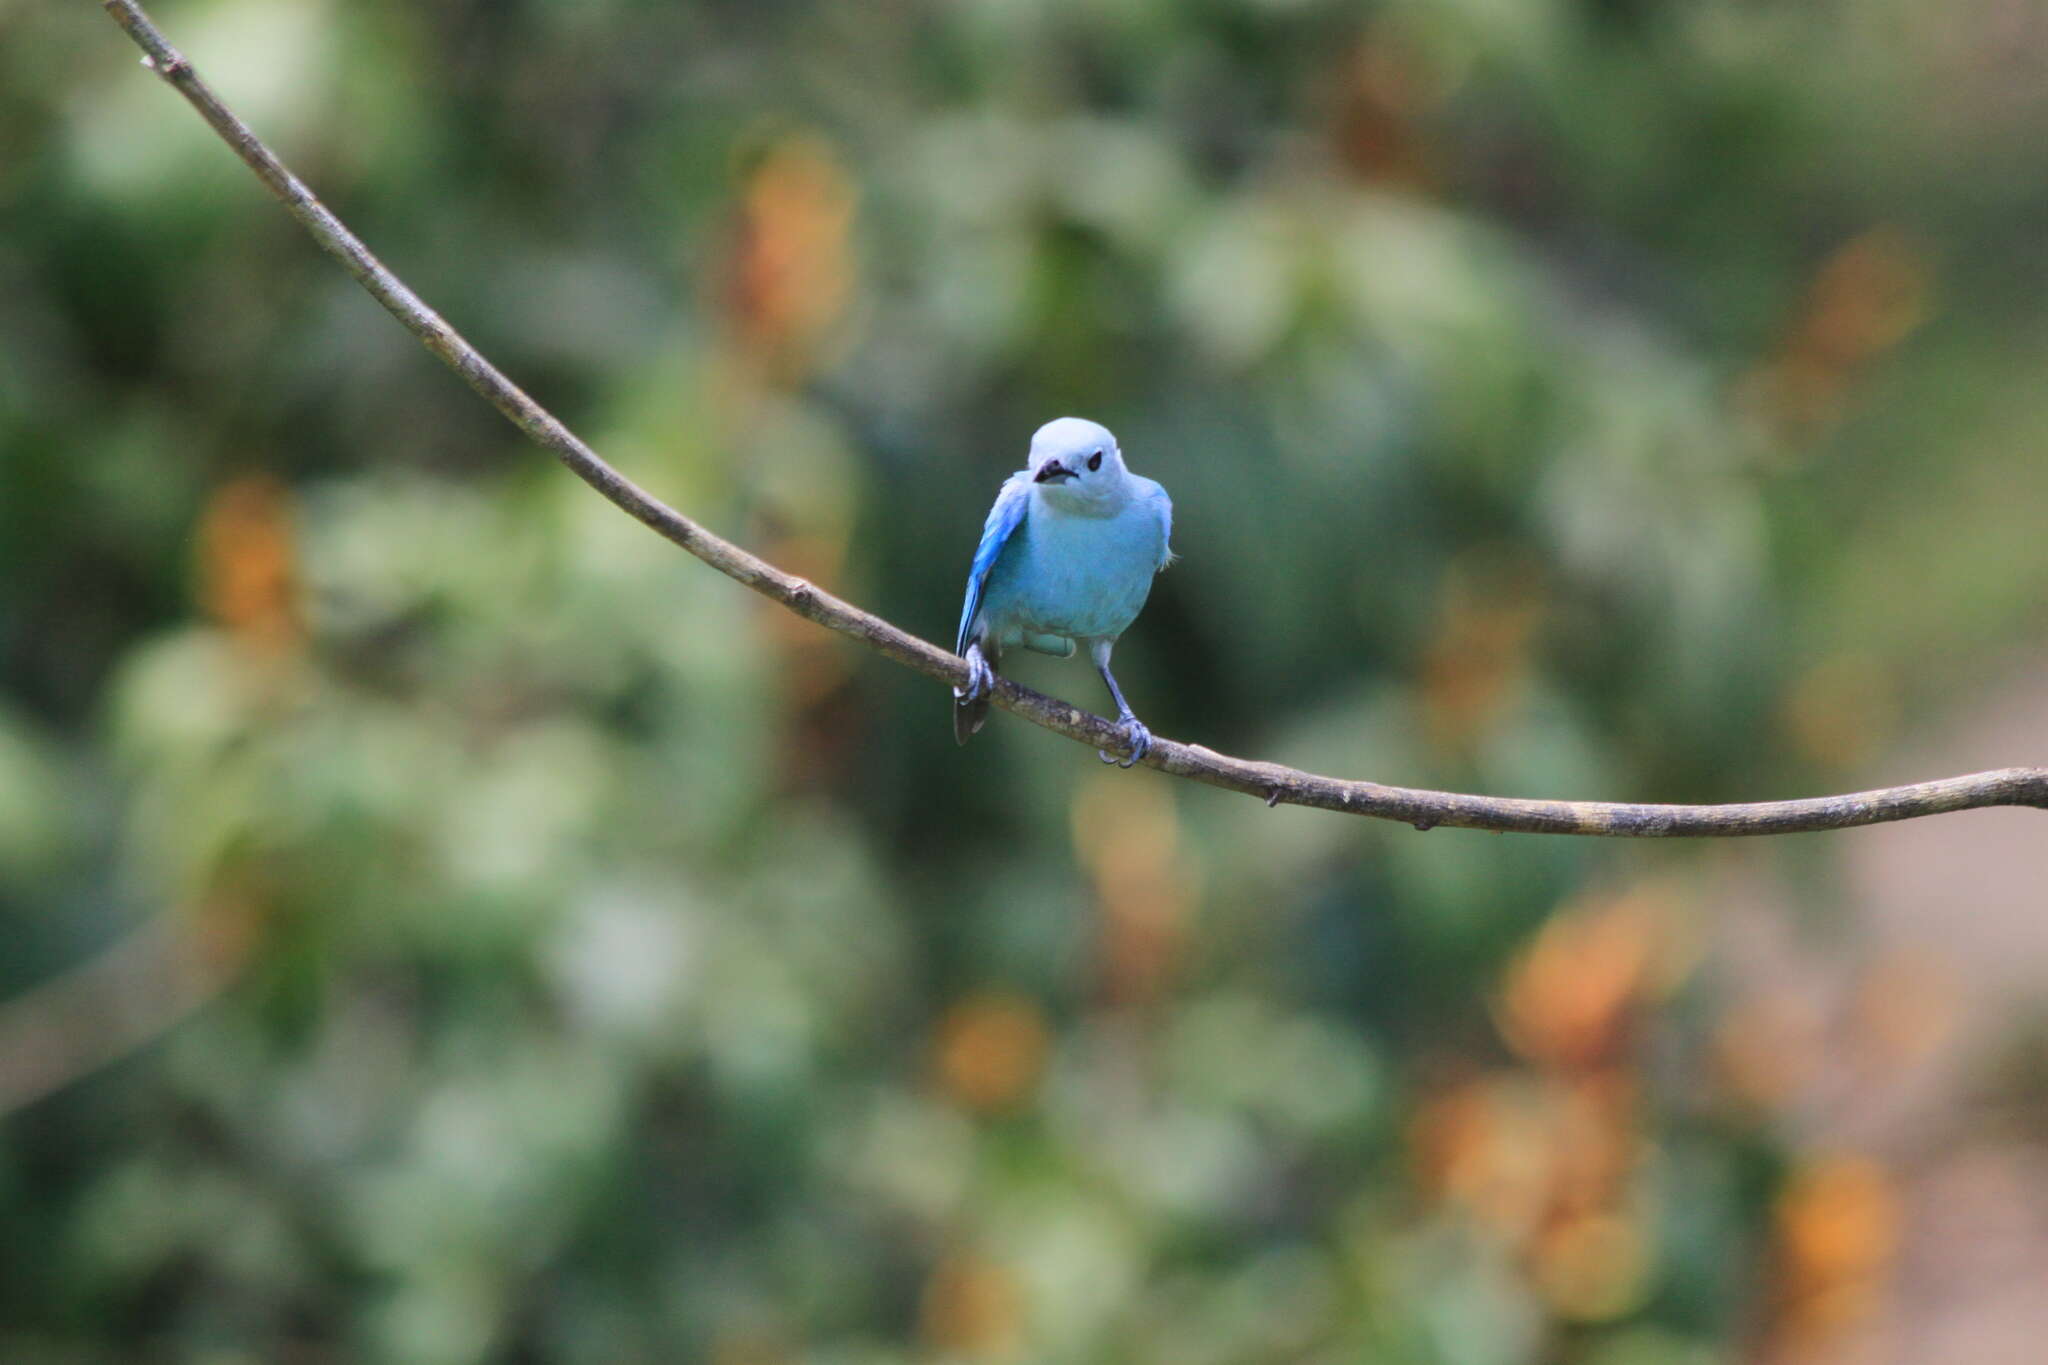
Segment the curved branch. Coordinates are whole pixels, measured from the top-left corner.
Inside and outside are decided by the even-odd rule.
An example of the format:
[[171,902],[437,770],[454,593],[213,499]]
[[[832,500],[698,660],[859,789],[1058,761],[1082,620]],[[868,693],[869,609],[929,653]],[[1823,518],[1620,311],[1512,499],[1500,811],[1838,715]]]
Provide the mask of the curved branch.
[[[100,0],[104,8],[146,54],[144,62],[172,85],[271,190],[314,239],[404,326],[509,420],[615,505],[726,576],[934,680],[959,686],[967,681],[967,665],[959,658],[784,571],[700,527],[625,477],[500,372],[381,263],[214,94],[132,0]],[[1488,798],[1329,778],[1274,764],[1244,760],[1157,738],[1143,763],[1170,774],[1284,803],[1407,822],[1423,829],[1440,825],[1506,831],[1612,836],[1735,836],[1835,829],[1992,806],[2048,807],[2048,769],[2007,769],[1882,790],[1794,801],[1717,806],[1653,805]],[[1092,748],[1126,751],[1112,722],[1005,679],[998,679],[994,705]]]

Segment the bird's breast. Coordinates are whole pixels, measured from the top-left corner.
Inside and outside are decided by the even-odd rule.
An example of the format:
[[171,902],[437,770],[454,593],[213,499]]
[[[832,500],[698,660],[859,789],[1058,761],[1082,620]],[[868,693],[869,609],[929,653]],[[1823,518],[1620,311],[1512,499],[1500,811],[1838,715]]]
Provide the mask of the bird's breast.
[[1144,604],[1165,546],[1159,521],[1134,507],[1124,515],[1102,518],[1054,515],[1035,507],[991,575],[989,610],[997,629],[1080,638],[1115,637],[1128,627]]

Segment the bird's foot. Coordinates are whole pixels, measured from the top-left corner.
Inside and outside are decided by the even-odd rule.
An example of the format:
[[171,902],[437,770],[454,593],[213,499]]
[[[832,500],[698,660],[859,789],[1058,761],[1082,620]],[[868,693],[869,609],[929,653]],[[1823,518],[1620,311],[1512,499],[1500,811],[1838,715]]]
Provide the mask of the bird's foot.
[[1122,768],[1130,768],[1144,758],[1151,746],[1151,736],[1148,728],[1133,715],[1126,714],[1118,723],[1120,737],[1129,750],[1129,756],[1120,760],[1106,750],[1098,750],[1098,756],[1103,763],[1113,763]]
[[963,656],[970,669],[969,685],[964,689],[955,686],[953,693],[956,700],[962,702],[976,701],[988,695],[993,689],[994,671],[985,658],[979,644],[970,644]]

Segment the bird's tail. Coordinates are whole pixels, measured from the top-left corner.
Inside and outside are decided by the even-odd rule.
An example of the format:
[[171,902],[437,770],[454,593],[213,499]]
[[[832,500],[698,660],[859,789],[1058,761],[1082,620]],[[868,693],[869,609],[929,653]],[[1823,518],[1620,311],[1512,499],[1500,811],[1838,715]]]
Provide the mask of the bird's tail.
[[987,718],[990,708],[990,694],[986,693],[978,697],[969,698],[956,693],[953,708],[953,729],[957,745],[965,745],[970,737],[981,729]]

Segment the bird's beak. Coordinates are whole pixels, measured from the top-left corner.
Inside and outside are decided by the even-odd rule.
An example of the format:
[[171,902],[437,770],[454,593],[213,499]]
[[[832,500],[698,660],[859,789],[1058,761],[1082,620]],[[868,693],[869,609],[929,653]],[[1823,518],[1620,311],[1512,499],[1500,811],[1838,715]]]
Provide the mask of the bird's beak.
[[1034,478],[1036,483],[1059,483],[1075,478],[1074,472],[1066,468],[1058,461],[1054,460],[1047,463],[1038,471]]

